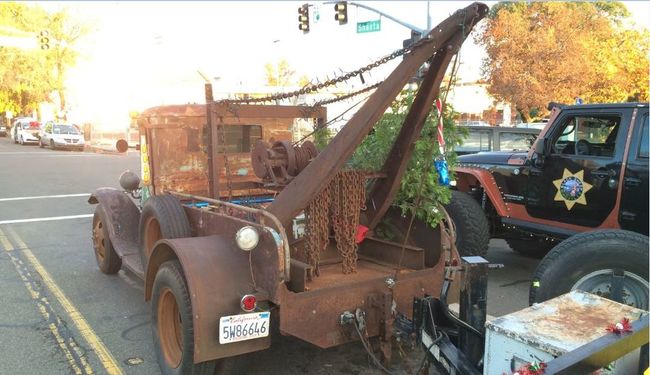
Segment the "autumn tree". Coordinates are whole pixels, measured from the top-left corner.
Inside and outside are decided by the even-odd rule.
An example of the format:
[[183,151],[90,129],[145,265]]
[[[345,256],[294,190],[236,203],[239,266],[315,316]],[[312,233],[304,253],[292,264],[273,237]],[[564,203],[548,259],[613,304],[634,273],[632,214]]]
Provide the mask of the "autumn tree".
[[39,103],[49,100],[52,93],[56,92],[59,97],[60,109],[64,109],[66,105],[64,83],[67,70],[74,65],[78,56],[74,48],[75,42],[90,30],[74,20],[65,10],[49,13],[39,6],[26,3],[0,2],[0,32],[9,36],[17,36],[36,39],[41,31],[46,30],[49,38],[48,49],[18,47],[0,45],[0,112],[11,111],[15,113],[28,113],[37,108]]
[[308,83],[308,79],[304,76],[302,76],[297,79],[295,77],[295,70],[291,68],[287,60],[285,59],[280,59],[276,64],[268,63],[264,65],[267,85],[279,87],[288,86],[295,86],[293,85],[303,86]]
[[544,110],[550,101],[572,103],[577,96],[588,102],[648,101],[650,35],[647,30],[641,31],[627,28],[624,21],[630,16],[623,4],[615,2],[505,2],[494,5],[476,40],[486,48],[487,57],[483,62],[483,74],[489,85],[487,90],[497,98],[511,103],[528,123],[534,114]]

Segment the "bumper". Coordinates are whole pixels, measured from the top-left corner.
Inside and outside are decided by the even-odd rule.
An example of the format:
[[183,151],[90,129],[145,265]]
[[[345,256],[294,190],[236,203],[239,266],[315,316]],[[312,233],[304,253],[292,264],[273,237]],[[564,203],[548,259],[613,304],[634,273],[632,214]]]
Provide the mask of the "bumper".
[[84,143],[78,143],[58,142],[54,142],[54,144],[56,148],[65,149],[84,149]]

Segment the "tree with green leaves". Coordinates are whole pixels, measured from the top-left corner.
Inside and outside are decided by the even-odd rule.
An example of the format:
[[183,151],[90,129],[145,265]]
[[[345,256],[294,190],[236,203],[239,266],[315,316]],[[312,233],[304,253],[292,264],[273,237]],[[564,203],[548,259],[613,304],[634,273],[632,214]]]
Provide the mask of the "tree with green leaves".
[[627,28],[625,21],[629,18],[629,13],[623,4],[618,2],[503,2],[493,6],[480,34],[475,39],[486,48],[487,55],[482,68],[491,95],[512,104],[526,121],[530,122],[536,112],[545,113],[546,106],[551,101],[572,103],[577,96],[587,103],[633,101],[647,101],[650,42],[650,32]]
[[[451,195],[448,187],[438,184],[438,175],[433,164],[435,158],[440,157],[437,133],[438,116],[434,108],[428,116],[419,138],[415,143],[413,153],[404,176],[401,181],[400,189],[394,201],[395,205],[400,207],[403,212],[415,212],[417,217],[433,226],[437,225],[442,217],[442,213],[438,210],[439,205],[448,203]],[[414,92],[406,91],[394,101],[390,108],[375,125],[374,129],[364,140],[354,153],[350,164],[357,169],[373,171],[379,171],[382,167],[395,140],[400,130],[407,112],[414,99]],[[448,149],[462,142],[462,131],[455,126],[453,109],[448,103],[443,110],[443,118],[445,142]],[[446,152],[446,159],[449,165],[450,172],[456,161],[455,152]],[[420,201],[416,208],[419,193]],[[420,192],[421,180],[423,184]]]

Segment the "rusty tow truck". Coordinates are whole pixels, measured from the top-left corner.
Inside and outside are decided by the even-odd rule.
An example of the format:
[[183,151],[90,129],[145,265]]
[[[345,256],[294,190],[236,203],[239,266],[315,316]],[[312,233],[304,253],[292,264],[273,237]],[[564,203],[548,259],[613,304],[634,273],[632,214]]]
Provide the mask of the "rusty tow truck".
[[[144,280],[144,299],[151,302],[154,347],[162,374],[244,373],[246,354],[269,348],[275,334],[289,335],[324,349],[359,340],[379,369],[387,372],[394,337],[422,346],[431,364],[444,374],[480,374],[483,367],[487,374],[498,353],[490,352],[486,318],[487,261],[478,256],[459,257],[454,224],[449,215],[435,228],[391,206],[415,145],[435,101],[448,65],[474,26],[487,14],[488,7],[476,2],[450,16],[415,43],[362,68],[322,84],[307,86],[291,95],[302,95],[359,75],[394,58],[404,58],[384,81],[360,90],[355,94],[376,90],[321,152],[309,141],[292,142],[291,128],[299,121],[312,121],[316,130],[327,126],[327,107],[268,105],[261,103],[288,98],[288,93],[253,99],[214,101],[210,84],[205,87],[206,105],[161,106],[145,110],[139,117],[141,177],[128,171],[119,176],[122,189],[98,188],[88,200],[96,206],[92,227],[93,248],[100,271],[112,275],[125,268]],[[348,160],[403,88],[422,66],[427,65],[414,100],[381,170],[369,172],[347,168]],[[590,373],[635,347],[647,344],[648,319],[640,319],[632,323],[635,334],[604,338],[551,360],[546,373]],[[458,291],[459,314],[449,311],[447,296],[455,298]],[[373,350],[369,339],[378,340],[378,351]],[[589,372],[574,372],[575,367],[590,368]]]
[[[451,15],[418,42],[391,57],[405,57],[335,137],[320,153],[309,141],[293,144],[289,130],[296,119],[306,119],[321,127],[326,123],[326,107],[265,105],[234,101],[214,101],[210,85],[206,85],[206,105],[159,106],[145,111],[138,118],[142,177],[126,171],[119,179],[123,190],[99,187],[88,200],[97,206],[93,220],[93,244],[100,271],[110,275],[125,267],[144,280],[144,298],[152,303],[153,337],[160,368],[163,374],[205,374],[227,368],[228,358],[269,348],[274,331],[293,336],[324,349],[352,341],[379,337],[381,357],[390,359],[392,336],[401,332],[411,335],[421,323],[423,297],[445,297],[453,272],[463,267],[453,243],[453,229],[445,223],[435,228],[403,216],[390,207],[422,126],[438,94],[446,69],[475,24],[487,14],[487,6],[475,3]],[[344,168],[348,159],[397,95],[425,62],[430,64],[382,171],[369,173]],[[485,313],[485,295],[463,289],[460,316],[472,316],[468,324],[457,319],[460,347],[473,348],[473,356],[481,356],[482,345],[471,332],[482,330]],[[401,236],[392,241],[371,235],[379,225],[388,225]],[[362,225],[370,230],[361,242],[356,238]]]

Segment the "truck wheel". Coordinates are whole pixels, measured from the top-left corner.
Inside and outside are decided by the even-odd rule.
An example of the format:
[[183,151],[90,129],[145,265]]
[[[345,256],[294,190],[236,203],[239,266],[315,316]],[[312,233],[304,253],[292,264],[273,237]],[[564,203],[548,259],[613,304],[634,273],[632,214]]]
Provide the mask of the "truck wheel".
[[512,250],[524,256],[534,258],[542,258],[554,247],[554,243],[546,241],[542,241],[531,239],[506,239],[506,241]]
[[143,268],[146,272],[146,267],[154,245],[159,239],[167,239],[191,237],[191,230],[189,222],[185,213],[178,199],[170,195],[151,196],[146,202],[143,208],[139,224],[140,242],[140,252]]
[[106,226],[106,214],[101,204],[98,204],[93,217],[93,225],[92,238],[95,255],[98,266],[103,273],[108,274],[115,274],[120,270],[122,261],[121,259],[115,251],[110,240],[108,230]]
[[191,302],[181,265],[176,259],[162,264],[157,272],[153,286],[152,301],[153,333],[154,345],[160,369],[163,375],[198,374],[212,375],[215,369],[216,360],[194,364],[194,348],[193,319]]
[[487,253],[489,240],[489,229],[487,220],[481,206],[470,196],[463,192],[452,190],[452,196],[449,204],[444,206],[454,223],[456,228],[456,245],[458,250],[461,255],[479,255],[483,256]]
[[[637,233],[621,230],[603,230],[574,235],[553,248],[542,260],[536,269],[529,292],[529,304],[541,302],[573,290],[581,290],[615,300],[615,301],[642,309],[647,310],[649,286],[648,278],[649,244],[648,237]],[[620,284],[620,294],[611,289]]]

